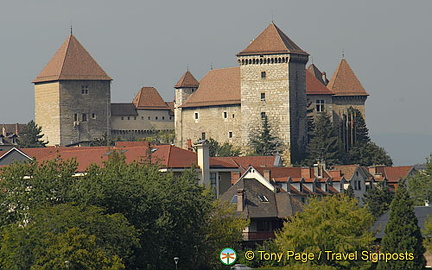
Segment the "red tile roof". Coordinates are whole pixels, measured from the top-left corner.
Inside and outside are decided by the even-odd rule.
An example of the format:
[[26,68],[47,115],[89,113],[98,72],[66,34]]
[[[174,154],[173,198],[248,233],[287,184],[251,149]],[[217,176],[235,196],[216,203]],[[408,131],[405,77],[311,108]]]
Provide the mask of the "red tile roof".
[[74,35],[70,35],[37,77],[33,82],[34,83],[46,82],[50,81],[69,80],[112,80],[78,41]]
[[[197,167],[197,153],[170,145],[158,145],[149,147],[148,142],[139,141],[137,142],[118,142],[115,147],[107,147],[103,146],[91,147],[57,147],[35,148],[20,148],[21,151],[30,157],[35,158],[39,161],[53,160],[59,157],[64,160],[75,158],[79,164],[77,171],[82,173],[92,164],[96,164],[102,167],[104,161],[108,160],[108,155],[113,151],[119,151],[124,154],[127,164],[134,161],[143,162],[149,162],[160,165],[164,168],[172,169],[179,168],[190,168],[192,165]],[[237,166],[218,160],[210,158],[210,168],[237,168]]]
[[193,107],[208,106],[227,105],[240,104],[241,99],[240,94],[240,67],[231,67],[233,68],[218,69],[212,70],[206,74],[204,78],[200,82],[199,88],[191,95],[185,104],[180,107]]
[[345,177],[345,179],[350,180],[353,176],[355,172],[359,167],[359,165],[340,165],[336,166],[333,166],[333,171],[340,171],[341,175]]
[[312,64],[308,66],[307,71],[311,72],[315,77],[317,79],[324,85],[327,85],[329,81],[327,79],[323,80],[323,74],[325,77],[325,72],[321,72],[314,64]]
[[[285,178],[287,179],[288,177],[297,178],[302,177],[301,174],[301,168],[299,167],[273,167],[269,168],[259,167],[254,168],[262,175],[264,175],[264,170],[270,170],[271,172],[271,177],[274,178]],[[268,179],[266,180],[270,180],[272,179]]]
[[309,95],[333,95],[333,92],[332,92],[314,76],[312,72],[308,69],[307,69],[305,73],[306,73],[306,94]]
[[352,95],[363,96],[368,96],[368,94],[365,90],[345,59],[342,59],[339,64],[328,85],[326,86],[337,96],[348,96]]
[[290,39],[272,22],[266,29],[241,52],[236,55],[240,56],[247,55],[270,54],[291,53],[307,55],[309,54],[304,51]]
[[249,166],[253,166],[254,168],[261,167],[272,167],[275,165],[275,161],[276,157],[274,156],[242,156],[240,157],[215,157],[215,159],[235,165],[243,169],[247,169]]
[[137,109],[145,109],[166,110],[170,110],[169,106],[166,104],[158,92],[154,87],[143,87],[137,94],[135,98],[133,99],[133,103]]
[[406,178],[413,169],[413,166],[400,166],[396,167],[385,167],[384,170],[385,178],[390,182],[397,182],[398,180]]
[[197,88],[199,85],[199,83],[195,78],[190,71],[186,71],[186,72],[180,79],[174,87],[177,88]]

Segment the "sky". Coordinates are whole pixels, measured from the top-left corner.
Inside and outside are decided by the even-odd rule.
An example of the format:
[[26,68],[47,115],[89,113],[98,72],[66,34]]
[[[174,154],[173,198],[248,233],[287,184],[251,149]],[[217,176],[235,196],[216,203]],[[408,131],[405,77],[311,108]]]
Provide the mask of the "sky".
[[113,80],[111,90],[112,102],[130,102],[142,86],[155,86],[166,101],[172,101],[174,97],[174,86],[188,68],[199,81],[212,68],[216,69],[237,66],[235,54],[240,52],[272,21],[299,46],[311,55],[310,61],[331,77],[343,54],[366,90],[370,95],[366,103],[366,120],[372,139],[387,150],[397,166],[424,162],[432,151],[432,128],[429,108],[432,103],[432,89],[429,81],[432,59],[432,0],[402,1],[398,0],[364,1],[330,0],[280,0],[221,0],[217,1],[195,0],[172,1],[116,0],[76,0],[72,1],[56,0],[18,0],[5,2],[0,10],[0,92],[0,123],[26,123],[34,118],[34,95],[32,82],[68,36],[72,25],[73,33],[99,64]]

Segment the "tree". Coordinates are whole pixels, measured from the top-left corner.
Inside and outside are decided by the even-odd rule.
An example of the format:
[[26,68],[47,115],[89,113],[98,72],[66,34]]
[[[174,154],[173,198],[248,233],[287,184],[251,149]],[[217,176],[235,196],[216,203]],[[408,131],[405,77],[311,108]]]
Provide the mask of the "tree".
[[341,152],[341,146],[337,131],[337,130],[332,123],[328,114],[324,113],[320,113],[315,120],[313,134],[307,147],[307,158],[306,163],[310,166],[317,162],[319,160],[324,160],[328,165],[339,163],[342,155]]
[[117,140],[114,140],[105,133],[104,134],[102,137],[93,139],[91,143],[92,146],[114,146],[116,141]]
[[242,153],[241,152],[240,148],[237,148],[227,142],[221,144],[212,138],[211,137],[208,141],[209,145],[209,155],[212,157],[223,157],[234,156],[238,156]]
[[414,212],[413,202],[407,190],[403,185],[399,185],[396,191],[395,196],[390,206],[390,214],[389,219],[385,228],[385,234],[381,242],[381,253],[405,253],[412,254],[414,260],[406,259],[402,260],[378,261],[378,269],[423,269],[427,263],[424,256],[425,250],[422,244],[423,241],[417,218]]
[[270,156],[278,153],[281,149],[281,144],[280,140],[276,136],[272,135],[270,124],[268,122],[268,118],[266,115],[262,120],[262,125],[261,130],[257,133],[253,134],[250,138],[249,144],[252,150],[252,155],[266,156]]
[[[356,200],[343,195],[336,195],[334,196],[328,196],[321,199],[313,198],[304,207],[304,211],[298,213],[288,221],[284,223],[284,226],[280,232],[276,234],[276,243],[280,251],[293,250],[297,252],[313,252],[316,254],[321,251],[328,251],[346,253],[361,250],[367,250],[368,245],[372,242],[373,238],[369,229],[373,221],[372,215],[365,209],[358,206]],[[314,260],[313,263],[323,265],[328,265],[349,269],[355,266],[368,264],[366,262],[354,261],[335,261],[327,260],[323,255],[320,260]]]
[[41,138],[45,135],[43,134],[42,133],[42,127],[39,127],[32,119],[24,128],[24,130],[20,133],[20,137],[18,141],[18,143],[19,147],[24,148],[32,148],[45,147],[48,142],[44,142]]
[[344,195],[350,198],[355,198],[354,190],[352,186],[350,184],[346,190],[345,189]]
[[371,212],[375,219],[377,219],[386,212],[389,208],[392,201],[394,197],[393,193],[381,182],[375,186],[367,191],[364,195],[363,202],[365,207]]
[[430,154],[429,158],[426,158],[425,171],[417,171],[414,176],[409,176],[407,180],[408,191],[409,191],[411,197],[414,201],[414,205],[421,206],[425,204],[425,201],[429,202],[432,201],[432,154]]
[[0,249],[0,268],[5,269],[62,269],[66,260],[71,262],[75,269],[124,269],[124,263],[130,264],[133,259],[134,251],[138,246],[138,233],[135,228],[131,226],[123,215],[119,214],[108,215],[104,214],[102,209],[92,206],[61,204],[55,206],[31,209],[24,226],[13,223],[3,227],[1,238],[2,245]]

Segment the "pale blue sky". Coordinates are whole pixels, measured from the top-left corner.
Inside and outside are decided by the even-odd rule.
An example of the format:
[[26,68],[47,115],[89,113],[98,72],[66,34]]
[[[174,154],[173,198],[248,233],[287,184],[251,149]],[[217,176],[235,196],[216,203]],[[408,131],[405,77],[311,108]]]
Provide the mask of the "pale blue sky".
[[[323,1],[276,1],[237,0],[203,1],[144,1],[132,0],[122,1],[108,0],[76,1],[48,0],[29,1],[20,0],[3,3],[0,13],[0,34],[1,38],[0,63],[0,123],[25,123],[34,118],[33,89],[31,82],[38,74],[68,36],[72,22],[75,35],[113,80],[112,87],[112,102],[130,102],[141,86],[155,86],[167,102],[173,99],[173,86],[188,67],[199,81],[211,67],[220,68],[236,66],[235,54],[245,48],[272,20],[304,50],[312,55],[314,63],[330,77],[338,64],[343,49],[349,63],[370,96],[367,102],[367,123],[373,137],[390,152],[397,163],[409,154],[398,152],[397,144],[413,145],[413,158],[398,163],[421,163],[432,149],[432,144],[420,145],[418,140],[411,140],[409,134],[417,134],[432,139],[432,126],[429,119],[432,94],[430,79],[432,56],[432,1],[425,0],[407,1],[391,0],[373,1],[369,0],[361,1],[333,0]],[[403,139],[389,144],[393,134],[407,134]]]

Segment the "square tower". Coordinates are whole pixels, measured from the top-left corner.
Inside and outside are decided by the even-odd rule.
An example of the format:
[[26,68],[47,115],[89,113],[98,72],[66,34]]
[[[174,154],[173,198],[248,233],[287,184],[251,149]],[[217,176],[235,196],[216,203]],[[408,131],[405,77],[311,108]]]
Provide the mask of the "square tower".
[[304,150],[306,141],[306,106],[305,66],[310,56],[285,35],[275,24],[271,23],[249,46],[237,55],[237,59],[240,66],[241,80],[241,108],[242,122],[241,129],[243,146],[247,146],[251,137],[261,129],[263,117],[267,118],[274,135],[281,140],[282,148],[286,154],[287,162],[295,161]]
[[48,145],[69,145],[82,142],[88,142],[105,134],[110,135],[110,85],[112,80],[72,34],[71,34],[33,82],[35,91],[35,123],[42,128],[44,135],[44,140],[49,141]]

